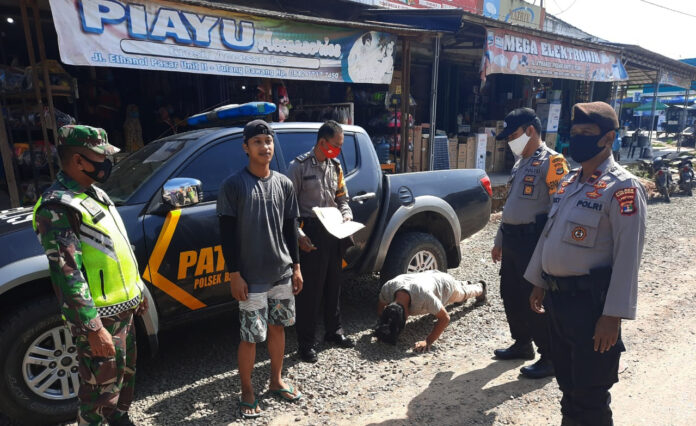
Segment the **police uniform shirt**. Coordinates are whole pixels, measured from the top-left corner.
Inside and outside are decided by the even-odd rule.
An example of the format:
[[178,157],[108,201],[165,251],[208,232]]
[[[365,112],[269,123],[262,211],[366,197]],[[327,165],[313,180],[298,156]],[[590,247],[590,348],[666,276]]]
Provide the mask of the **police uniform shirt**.
[[616,163],[610,155],[584,184],[580,182],[580,169],[574,170],[563,179],[557,192],[553,197],[553,203],[548,220],[525,273],[524,278],[539,287],[548,288],[541,271],[553,276],[562,277],[588,275],[593,268],[612,266],[611,279],[603,311],[603,315],[632,319],[636,316],[638,270],[643,248],[646,223],[646,197],[644,189],[637,178]]
[[496,235],[494,245],[498,247],[502,246],[502,224],[517,225],[527,224],[535,222],[537,215],[547,213],[551,206],[551,195],[554,194],[560,181],[568,172],[568,166],[562,154],[558,154],[542,143],[532,156],[518,160],[513,168],[508,183],[510,187],[502,215],[501,226]]
[[312,150],[295,158],[290,164],[288,173],[297,194],[300,216],[306,218],[315,217],[312,207],[337,207],[345,218],[352,220],[352,213],[349,203],[349,197],[340,163],[337,159],[328,159],[322,163],[318,161],[313,150]]

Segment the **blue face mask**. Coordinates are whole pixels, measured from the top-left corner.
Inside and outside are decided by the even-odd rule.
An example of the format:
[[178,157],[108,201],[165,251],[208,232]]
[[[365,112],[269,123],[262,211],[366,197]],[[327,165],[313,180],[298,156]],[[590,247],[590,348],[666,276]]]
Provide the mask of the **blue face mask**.
[[569,145],[569,154],[574,161],[581,163],[591,159],[602,151],[605,147],[600,147],[596,144],[605,136],[607,132],[597,135],[574,135],[570,136]]

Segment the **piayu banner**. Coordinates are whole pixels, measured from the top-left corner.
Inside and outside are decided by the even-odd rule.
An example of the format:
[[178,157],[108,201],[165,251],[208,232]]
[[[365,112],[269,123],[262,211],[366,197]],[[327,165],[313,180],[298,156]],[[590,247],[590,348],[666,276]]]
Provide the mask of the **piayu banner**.
[[292,22],[159,0],[135,3],[113,0],[49,0],[58,37],[61,60],[66,64],[184,72],[221,75],[303,80],[387,84],[392,81],[394,52],[396,45],[396,36],[387,33]]
[[524,75],[539,77],[567,79],[585,81],[605,82],[624,81],[628,79],[628,75],[620,60],[620,56],[606,51],[573,46],[567,43],[562,43],[555,40],[531,36],[507,30],[495,29],[488,29],[486,46],[482,66],[483,77],[495,73]]

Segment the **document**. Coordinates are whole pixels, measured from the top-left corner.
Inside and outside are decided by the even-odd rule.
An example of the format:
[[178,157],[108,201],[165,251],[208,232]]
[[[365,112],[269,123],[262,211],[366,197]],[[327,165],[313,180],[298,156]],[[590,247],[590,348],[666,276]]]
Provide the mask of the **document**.
[[352,221],[343,222],[343,218],[341,213],[337,208],[331,207],[320,208],[315,206],[312,210],[325,228],[330,233],[339,239],[342,239],[352,235],[365,227],[363,224]]

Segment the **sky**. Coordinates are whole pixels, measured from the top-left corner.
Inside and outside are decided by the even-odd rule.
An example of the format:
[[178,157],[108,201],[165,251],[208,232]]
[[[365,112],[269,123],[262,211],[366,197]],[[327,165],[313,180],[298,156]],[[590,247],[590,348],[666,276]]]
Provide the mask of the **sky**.
[[[588,33],[613,42],[635,44],[652,51],[674,59],[696,58],[696,0],[647,0],[649,3],[644,0],[543,0],[544,6],[548,13],[556,16]],[[655,3],[679,11],[675,12],[661,8],[650,3]],[[541,0],[526,0],[539,5]]]

